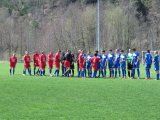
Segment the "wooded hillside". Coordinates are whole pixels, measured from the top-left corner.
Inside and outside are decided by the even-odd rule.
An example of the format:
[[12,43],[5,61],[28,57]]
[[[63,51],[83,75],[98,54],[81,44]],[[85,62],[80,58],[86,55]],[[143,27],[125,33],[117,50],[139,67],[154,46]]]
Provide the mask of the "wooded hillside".
[[[73,51],[79,48],[83,48],[88,51],[89,50],[94,50],[96,45],[96,4],[97,0],[0,0],[0,57],[1,59],[5,57],[6,53],[10,54],[13,52],[23,55],[24,51],[28,49],[31,53],[35,50],[44,50],[47,52],[51,50],[56,51],[54,50],[61,49],[63,50],[70,49]],[[101,24],[101,48],[106,49],[113,48],[111,49],[120,48],[126,49],[135,47],[140,50],[151,49],[160,49],[160,0],[100,0]]]

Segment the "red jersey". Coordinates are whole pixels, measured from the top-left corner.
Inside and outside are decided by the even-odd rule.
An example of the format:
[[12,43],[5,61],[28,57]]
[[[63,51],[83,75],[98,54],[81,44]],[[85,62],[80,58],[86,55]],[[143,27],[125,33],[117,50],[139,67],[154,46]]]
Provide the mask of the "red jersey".
[[56,53],[55,57],[55,61],[54,61],[56,69],[59,69],[60,67],[60,60],[61,62],[60,57],[60,53],[58,53],[60,52]]
[[40,63],[45,65],[46,63],[46,59],[47,61],[46,56],[47,55],[42,54],[40,57]]
[[40,57],[40,68],[44,70],[46,66],[46,62],[47,58],[46,60],[46,55],[42,54]]
[[91,61],[93,69],[96,70],[98,69],[99,58],[97,56],[93,56],[95,57],[91,58]]
[[83,53],[80,53],[78,57],[78,60],[79,64],[83,64],[84,62]]
[[33,56],[34,66],[37,67],[39,66],[39,54],[34,54]]
[[51,70],[53,67],[53,63],[54,59],[53,54],[49,54],[48,57],[48,66]]
[[10,67],[15,67],[17,62],[17,57],[13,56],[11,56],[10,59]]
[[49,54],[48,57],[48,62],[53,63],[53,57],[54,59],[53,54]]
[[29,65],[31,61],[30,55],[24,55],[24,63],[25,65]]
[[55,63],[60,63],[60,53],[56,53],[55,58]]
[[79,67],[80,69],[84,69],[84,62],[83,53],[80,53],[78,57]]

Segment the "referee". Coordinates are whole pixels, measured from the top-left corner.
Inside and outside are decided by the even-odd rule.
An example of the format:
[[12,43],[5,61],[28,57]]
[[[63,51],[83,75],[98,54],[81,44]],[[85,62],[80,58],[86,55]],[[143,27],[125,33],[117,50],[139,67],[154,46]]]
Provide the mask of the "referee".
[[131,49],[128,50],[127,61],[127,65],[128,73],[128,77],[131,78],[132,76],[132,56]]

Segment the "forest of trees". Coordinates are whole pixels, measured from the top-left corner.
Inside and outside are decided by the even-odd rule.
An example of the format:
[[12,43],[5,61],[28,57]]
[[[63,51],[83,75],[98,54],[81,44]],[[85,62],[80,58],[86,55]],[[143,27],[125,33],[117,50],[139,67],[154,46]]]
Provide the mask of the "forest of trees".
[[[43,50],[47,52],[51,51],[55,51],[59,49],[65,50],[70,49],[75,52],[77,49],[81,48],[92,51],[95,50],[96,42],[96,6],[97,0],[0,0],[0,59],[3,60],[7,59],[8,55],[13,54],[11,53],[16,52],[19,56],[23,55],[25,50],[29,50],[31,53],[37,50]],[[142,50],[150,49],[153,50],[160,49],[160,0],[100,0],[100,26],[101,44],[100,42],[101,49],[106,49],[113,48],[111,49],[120,48],[126,49],[135,47],[141,51]]]

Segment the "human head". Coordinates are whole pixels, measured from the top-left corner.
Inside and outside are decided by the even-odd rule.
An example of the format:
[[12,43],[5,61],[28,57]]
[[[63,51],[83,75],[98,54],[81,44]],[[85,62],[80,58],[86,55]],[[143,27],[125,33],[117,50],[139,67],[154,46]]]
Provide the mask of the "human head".
[[102,54],[105,54],[105,50],[102,50]]
[[25,54],[28,55],[28,51],[25,51]]
[[158,51],[154,51],[154,54],[158,54]]

